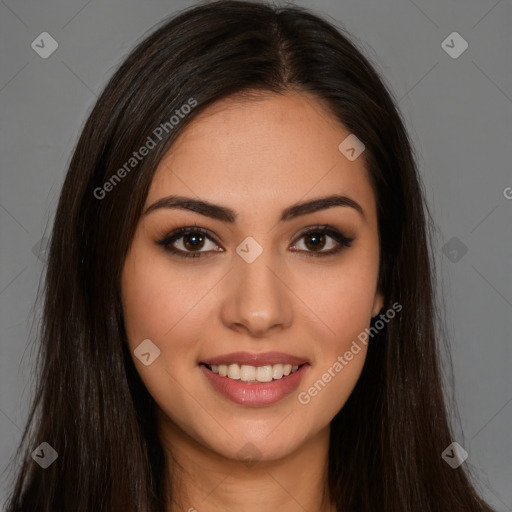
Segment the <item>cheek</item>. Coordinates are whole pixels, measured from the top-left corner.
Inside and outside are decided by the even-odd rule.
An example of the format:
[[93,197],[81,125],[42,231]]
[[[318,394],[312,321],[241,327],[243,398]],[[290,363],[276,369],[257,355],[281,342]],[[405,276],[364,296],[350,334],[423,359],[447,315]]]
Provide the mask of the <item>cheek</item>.
[[369,325],[376,293],[377,273],[377,263],[368,258],[366,260],[354,257],[335,269],[325,269],[314,274],[311,270],[303,274],[308,276],[302,283],[301,296],[307,297],[306,302],[309,310],[307,314],[310,321],[325,326],[322,330],[327,336],[321,339],[328,341],[324,348],[326,353],[332,355],[334,349],[339,352],[348,343],[364,330]]
[[[297,398],[298,402],[321,424],[329,422],[345,404],[352,392],[361,374],[366,356],[366,346],[358,342],[358,347],[351,346],[357,349],[357,353],[353,355],[350,348],[330,360],[322,368],[317,367],[309,380],[299,391]],[[346,356],[347,352],[351,353],[351,361],[347,360]]]
[[322,285],[314,287],[311,274],[307,281],[304,289],[309,288],[308,302],[312,305],[308,314],[310,326],[317,325],[312,333],[317,344],[317,359],[309,377],[298,392],[297,400],[319,424],[330,421],[341,409],[351,394],[360,376],[367,354],[366,334],[365,329],[369,328],[375,296],[378,271],[377,266],[378,261],[369,250],[366,257],[360,254],[356,257],[348,259],[345,264],[340,266],[335,275],[329,270],[326,274],[327,278],[321,279],[319,275],[315,276]]
[[[200,286],[183,275],[182,271],[171,266],[164,256],[156,255],[150,250],[138,245],[133,253],[127,257],[122,274],[122,302],[125,326],[131,354],[137,369],[148,390],[158,402],[161,397],[174,403],[180,403],[179,383],[189,379],[197,369],[197,359],[198,341],[205,337],[205,312],[201,300],[205,293],[204,286]],[[159,356],[148,366],[143,365],[133,352],[147,338],[159,349]],[[185,407],[186,403],[179,406]]]
[[184,279],[177,270],[172,268],[163,257],[156,257],[149,251],[139,248],[136,254],[129,255],[124,266],[122,277],[122,297],[123,309],[128,338],[133,342],[139,339],[150,338],[162,343],[166,342],[181,325],[190,322],[190,315],[204,293],[199,286]]
[[348,320],[341,318],[339,322],[340,327],[338,336],[331,341],[324,339],[319,343],[319,356],[308,377],[298,391],[296,398],[300,408],[307,412],[307,421],[311,421],[315,425],[326,425],[341,410],[351,394],[360,376],[365,362],[368,346],[357,337],[366,326],[365,320],[361,318],[361,323],[356,328],[353,318]]
[[[192,340],[197,338],[190,328],[194,323],[190,321],[193,316],[193,299],[199,300],[201,294],[185,294],[186,284],[182,285],[178,274],[172,272],[149,253],[144,254],[143,248],[138,247],[136,252],[127,257],[123,270],[121,283],[123,312],[126,331],[131,354],[135,366],[148,391],[162,409],[166,410],[169,417],[174,417],[177,410],[187,417],[198,413],[193,410],[189,395],[183,392],[182,382],[195,370],[195,357],[192,351],[194,347]],[[150,340],[160,351],[157,357],[147,366],[133,353],[146,338]],[[173,404],[172,409],[166,408],[167,404]]]

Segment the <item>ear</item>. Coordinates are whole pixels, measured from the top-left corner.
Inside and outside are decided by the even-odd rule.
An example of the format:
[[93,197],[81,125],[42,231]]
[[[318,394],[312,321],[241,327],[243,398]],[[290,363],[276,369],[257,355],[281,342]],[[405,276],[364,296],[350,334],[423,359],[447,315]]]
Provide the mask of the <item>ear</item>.
[[384,298],[382,294],[383,293],[377,292],[375,296],[372,311],[372,317],[374,317],[383,309],[384,303]]

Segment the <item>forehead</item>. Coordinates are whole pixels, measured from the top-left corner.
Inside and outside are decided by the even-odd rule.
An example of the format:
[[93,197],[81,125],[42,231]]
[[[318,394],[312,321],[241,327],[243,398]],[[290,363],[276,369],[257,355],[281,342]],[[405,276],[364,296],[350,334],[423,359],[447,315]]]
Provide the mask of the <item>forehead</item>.
[[374,208],[374,200],[363,154],[354,161],[348,160],[338,149],[339,144],[350,135],[349,131],[313,97],[305,93],[290,92],[283,95],[268,94],[255,98],[230,97],[214,103],[188,124],[160,163],[155,173],[147,199],[147,204],[169,194],[193,196],[229,206],[242,214],[282,207],[303,199],[335,193],[348,195],[364,205],[371,215]]

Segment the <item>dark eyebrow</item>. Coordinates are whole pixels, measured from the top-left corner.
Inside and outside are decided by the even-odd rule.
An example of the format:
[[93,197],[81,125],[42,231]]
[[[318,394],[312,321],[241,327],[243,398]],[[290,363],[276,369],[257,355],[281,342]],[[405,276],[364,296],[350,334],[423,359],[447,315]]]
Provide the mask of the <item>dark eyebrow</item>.
[[[172,208],[189,210],[227,223],[234,223],[238,217],[235,211],[227,207],[217,205],[204,201],[182,196],[173,195],[159,199],[145,210],[144,215],[161,208]],[[354,200],[347,196],[335,194],[305,202],[295,204],[283,210],[279,222],[287,221],[297,217],[318,211],[338,206],[354,208],[357,211],[365,218],[365,214],[363,208]]]

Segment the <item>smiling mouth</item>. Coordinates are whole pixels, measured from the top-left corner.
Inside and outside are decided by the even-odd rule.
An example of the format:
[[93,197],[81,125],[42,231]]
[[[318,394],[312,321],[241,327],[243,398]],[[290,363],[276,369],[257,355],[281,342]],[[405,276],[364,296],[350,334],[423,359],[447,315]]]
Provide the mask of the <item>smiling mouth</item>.
[[233,364],[210,365],[202,363],[204,366],[214,373],[232,380],[239,380],[248,383],[264,383],[283,379],[296,372],[300,368],[309,363],[304,363],[300,365],[284,364],[265,365],[256,367],[256,366]]

